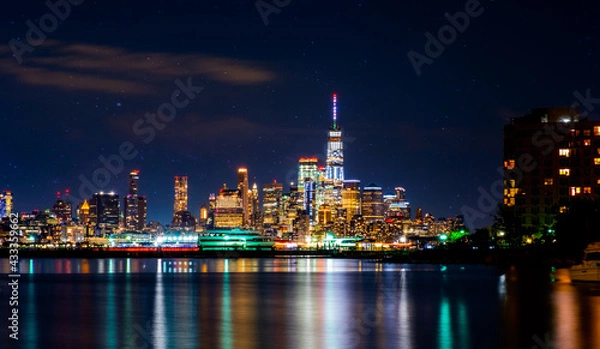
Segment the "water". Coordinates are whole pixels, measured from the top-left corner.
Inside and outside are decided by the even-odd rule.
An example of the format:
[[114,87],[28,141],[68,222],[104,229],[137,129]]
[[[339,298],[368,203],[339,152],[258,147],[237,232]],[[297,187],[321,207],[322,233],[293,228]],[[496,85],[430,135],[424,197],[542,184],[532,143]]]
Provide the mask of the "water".
[[[600,285],[570,283],[564,270],[551,274],[545,271],[509,272],[503,275],[490,267],[459,265],[383,265],[361,260],[315,259],[22,259],[20,264],[19,297],[19,342],[9,340],[6,319],[0,331],[2,347],[45,348],[437,348],[600,348]],[[3,281],[0,296],[0,317],[4,319],[11,315],[8,301],[10,291]],[[8,263],[1,263],[0,272],[7,281]]]

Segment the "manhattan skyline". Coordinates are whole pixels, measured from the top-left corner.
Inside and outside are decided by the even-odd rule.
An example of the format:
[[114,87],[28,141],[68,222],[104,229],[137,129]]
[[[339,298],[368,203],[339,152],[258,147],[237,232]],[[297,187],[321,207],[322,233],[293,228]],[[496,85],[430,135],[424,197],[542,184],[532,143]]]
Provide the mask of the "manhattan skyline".
[[[480,186],[486,190],[501,176],[497,169],[502,163],[502,128],[510,118],[527,114],[531,108],[579,104],[580,109],[597,119],[597,112],[576,96],[599,96],[596,25],[598,9],[588,2],[550,7],[540,0],[517,5],[500,2],[480,2],[482,9],[431,64],[423,64],[418,76],[406,53],[425,53],[426,37],[448,23],[444,15],[465,11],[465,1],[391,4],[354,2],[326,3],[292,1],[278,13],[269,15],[267,26],[253,2],[220,3],[213,1],[191,4],[184,2],[133,2],[123,6],[87,1],[71,7],[69,15],[31,52],[25,52],[19,65],[8,44],[1,51],[3,155],[0,189],[13,192],[16,211],[51,208],[56,192],[68,189],[79,198],[80,175],[88,177],[103,164],[97,158],[118,154],[122,142],[132,142],[139,154],[125,163],[118,176],[113,176],[106,190],[126,194],[127,174],[134,169],[140,169],[139,193],[148,199],[148,219],[168,223],[172,217],[174,175],[189,176],[189,210],[194,214],[224,182],[234,188],[238,167],[247,167],[250,183],[295,182],[299,157],[317,157],[324,164],[328,128],[331,124],[331,94],[338,93],[338,120],[344,135],[344,172],[347,179],[360,179],[362,187],[372,182],[392,193],[395,186],[405,187],[412,206],[442,218],[461,214],[461,206],[477,207]],[[172,92],[188,81],[202,88],[149,143],[133,131],[134,124],[172,99]],[[34,23],[49,10],[42,1],[10,4],[1,16],[5,42],[25,39],[30,19]]]

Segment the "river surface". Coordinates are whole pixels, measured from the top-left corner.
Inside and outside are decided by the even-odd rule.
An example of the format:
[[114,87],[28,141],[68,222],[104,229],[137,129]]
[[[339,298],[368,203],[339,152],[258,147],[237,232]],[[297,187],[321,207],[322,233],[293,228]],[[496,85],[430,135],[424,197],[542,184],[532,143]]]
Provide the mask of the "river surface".
[[592,348],[600,348],[600,284],[571,284],[566,270],[511,270],[503,274],[490,267],[469,265],[379,264],[370,261],[316,258],[230,259],[66,259],[20,259],[18,282],[18,341],[9,338],[8,319],[13,308],[8,304],[11,293],[8,261],[0,262],[0,273],[3,279],[0,291],[0,348],[342,348]]

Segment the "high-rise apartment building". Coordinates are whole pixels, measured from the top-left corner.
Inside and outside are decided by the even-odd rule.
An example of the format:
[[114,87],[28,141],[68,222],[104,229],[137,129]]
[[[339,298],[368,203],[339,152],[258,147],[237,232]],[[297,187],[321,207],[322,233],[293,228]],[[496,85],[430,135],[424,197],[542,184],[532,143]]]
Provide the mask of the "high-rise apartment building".
[[138,190],[139,174],[139,170],[134,170],[129,173],[127,194],[124,198],[124,224],[127,229],[136,230],[142,230],[146,224],[146,201],[145,197],[139,196]]
[[91,225],[94,226],[98,229],[102,229],[106,231],[116,230],[119,226],[120,220],[120,203],[119,196],[113,192],[109,193],[100,192],[93,195],[93,196],[89,203],[89,217]]
[[175,180],[174,191],[175,191],[174,198],[174,213],[180,211],[188,211],[188,176],[175,176]]
[[592,121],[579,115],[576,108],[566,107],[532,109],[530,113],[521,117],[512,118],[509,124],[504,126],[504,152],[503,205],[514,207],[523,227],[541,230],[553,227],[556,214],[566,210],[570,200],[579,196],[600,194],[600,121]]
[[360,180],[344,180],[344,186],[342,192],[342,207],[345,211],[346,219],[347,223],[351,221],[353,217],[361,214],[361,203]]
[[362,195],[361,211],[365,222],[372,222],[379,221],[383,220],[384,216],[384,208],[383,195],[382,188],[372,183],[371,184],[363,188]]
[[262,208],[263,214],[263,224],[273,226],[280,224],[280,217],[282,214],[282,207],[283,185],[282,183],[273,182],[271,183],[263,184]]

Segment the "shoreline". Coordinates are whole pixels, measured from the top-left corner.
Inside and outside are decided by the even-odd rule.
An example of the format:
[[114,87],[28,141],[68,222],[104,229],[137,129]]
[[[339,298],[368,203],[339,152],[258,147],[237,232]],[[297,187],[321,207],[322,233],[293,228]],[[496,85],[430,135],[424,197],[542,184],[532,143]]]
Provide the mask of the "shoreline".
[[[258,251],[239,250],[219,251],[152,251],[136,252],[112,250],[89,250],[85,249],[75,250],[41,250],[19,249],[19,258],[87,258],[91,259],[106,258],[215,258],[220,259],[235,258],[338,258],[371,260],[375,262],[385,263],[430,264],[480,264],[498,267],[502,269],[514,266],[553,267],[567,267],[577,262],[553,250],[543,249],[506,249],[484,250],[449,249],[406,251],[349,251],[327,250],[304,250],[292,251],[280,250]],[[0,249],[0,257],[8,259],[9,249]]]

